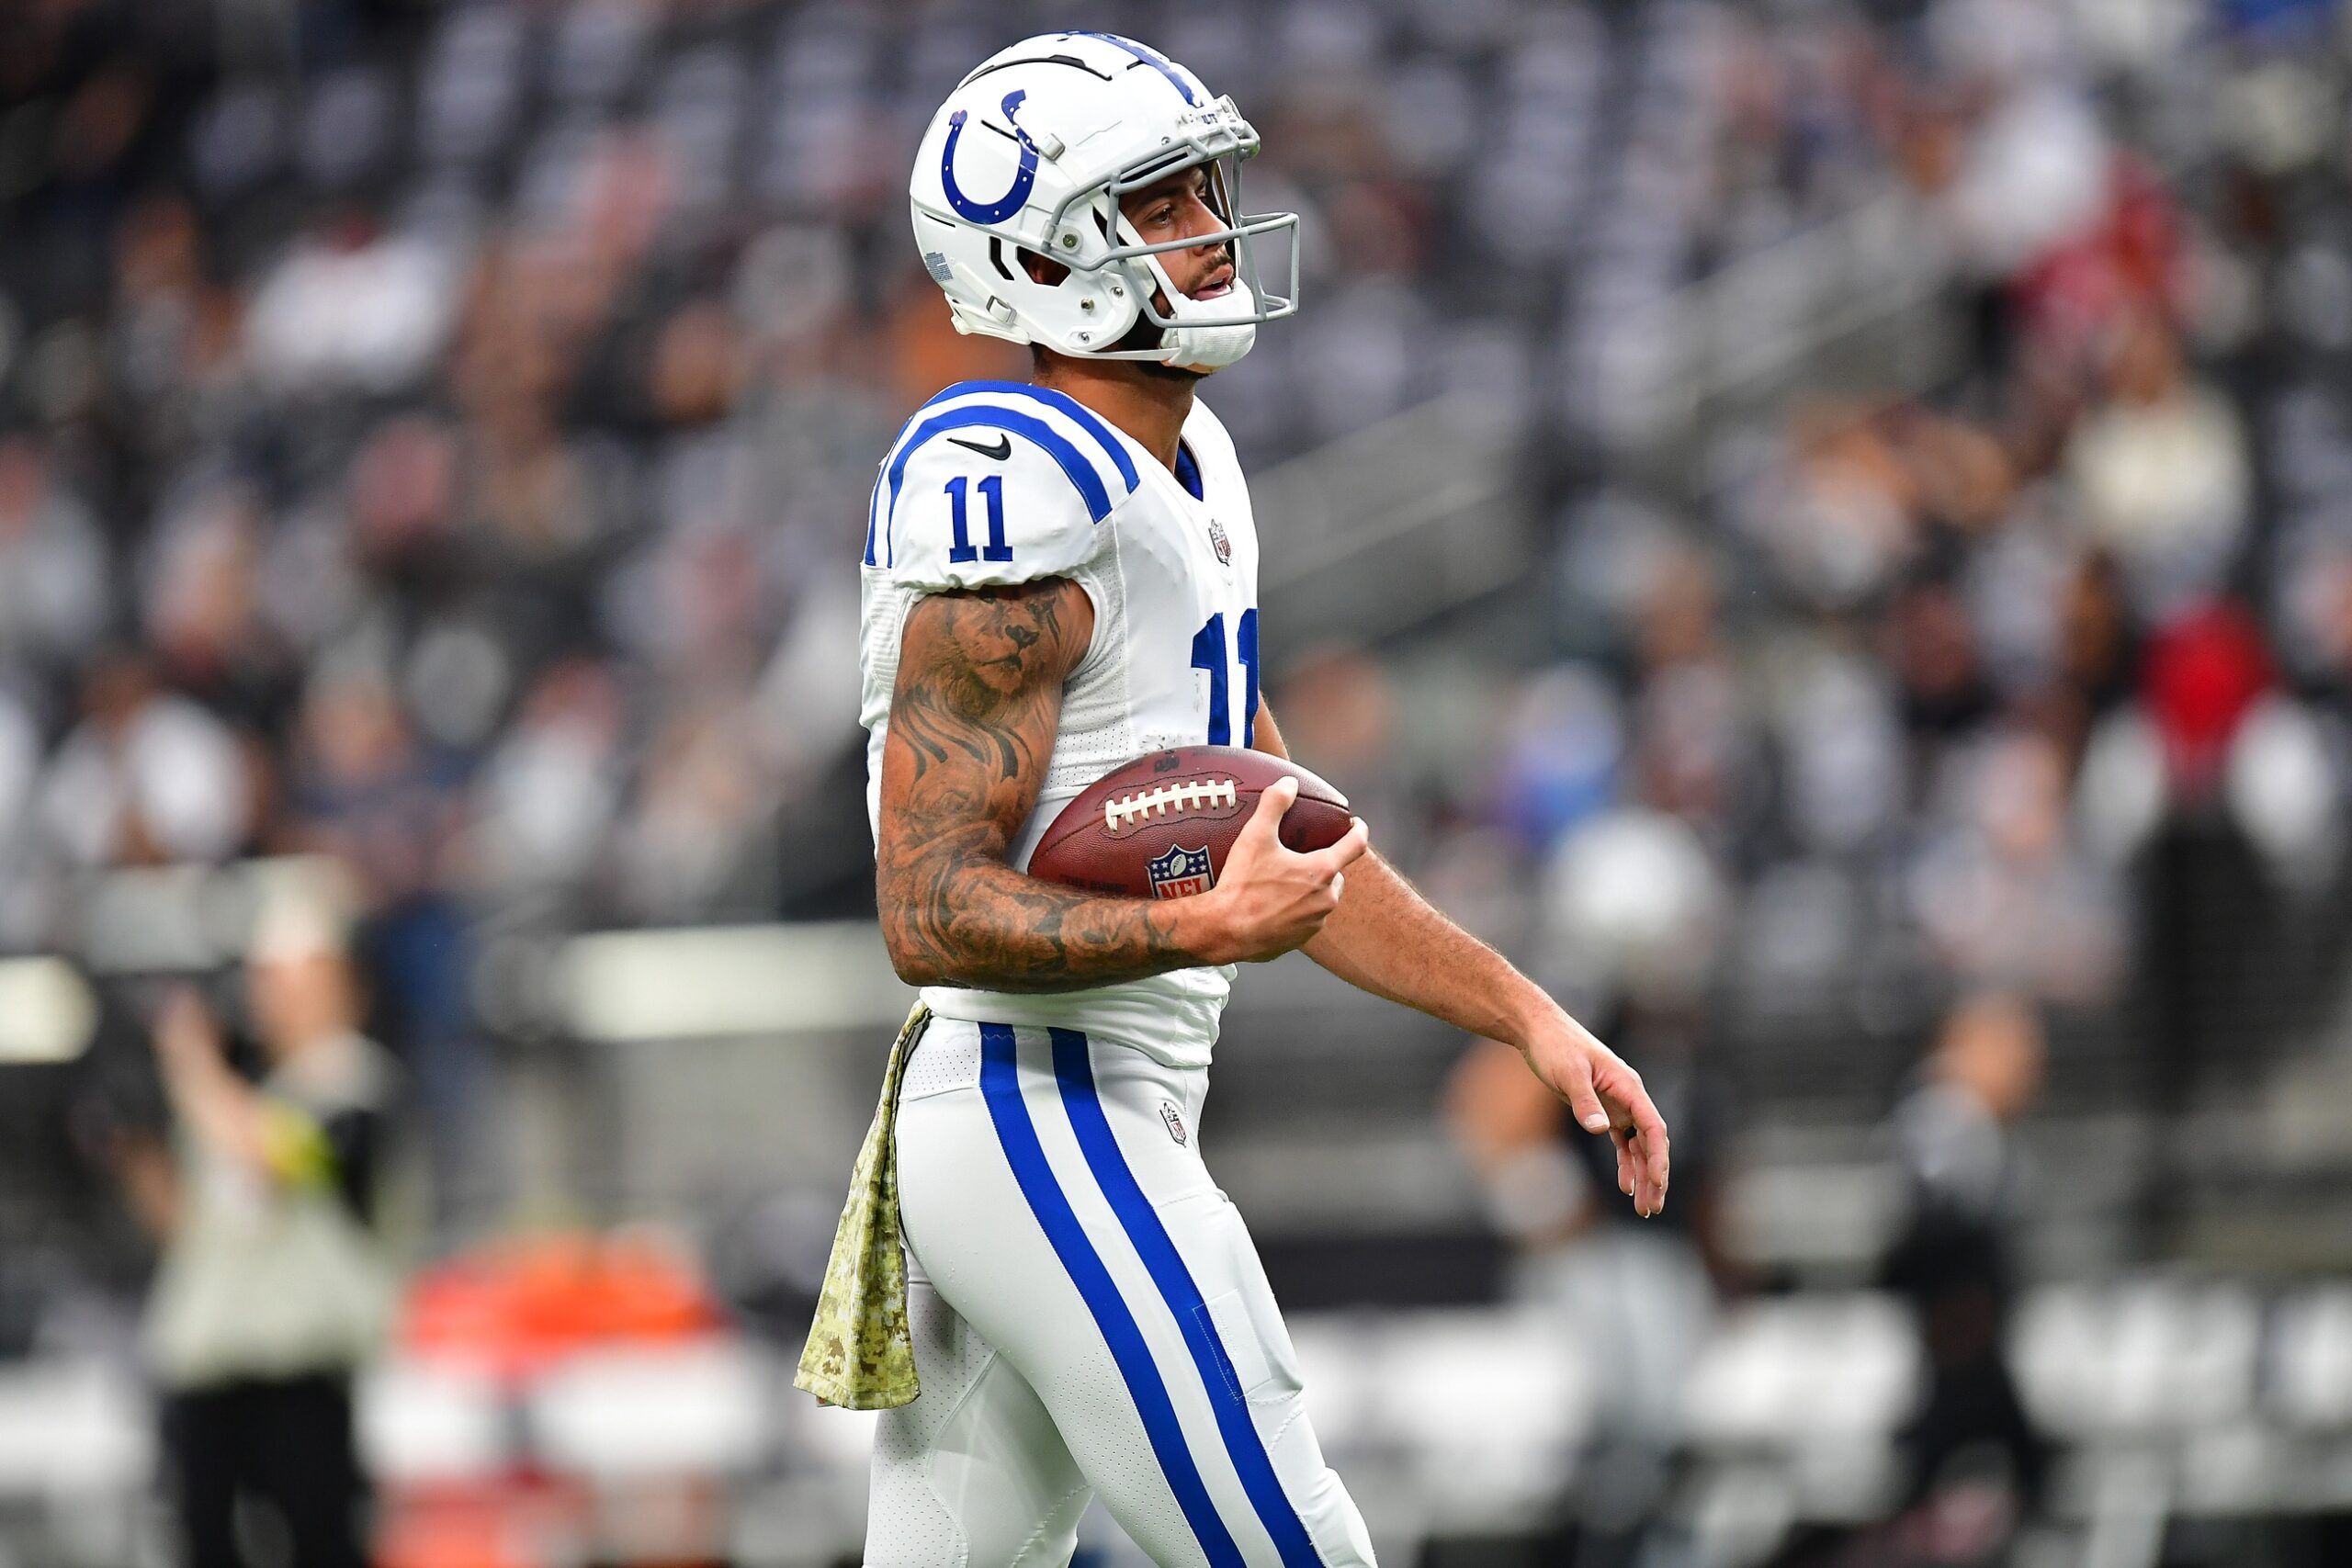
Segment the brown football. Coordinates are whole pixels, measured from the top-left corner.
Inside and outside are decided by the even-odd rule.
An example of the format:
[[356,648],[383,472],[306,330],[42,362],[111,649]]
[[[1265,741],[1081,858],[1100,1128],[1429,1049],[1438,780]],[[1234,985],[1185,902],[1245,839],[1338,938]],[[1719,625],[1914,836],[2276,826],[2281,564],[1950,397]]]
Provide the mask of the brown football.
[[1296,852],[1326,848],[1344,836],[1353,820],[1345,797],[1317,775],[1283,760],[1254,750],[1222,746],[1192,746],[1148,754],[1106,774],[1069,803],[1050,824],[1031,857],[1027,872],[1035,876],[1105,894],[1168,898],[1205,891],[1216,884],[1237,836],[1254,812],[1261,792],[1284,776],[1298,780],[1300,793],[1281,821],[1281,841]]

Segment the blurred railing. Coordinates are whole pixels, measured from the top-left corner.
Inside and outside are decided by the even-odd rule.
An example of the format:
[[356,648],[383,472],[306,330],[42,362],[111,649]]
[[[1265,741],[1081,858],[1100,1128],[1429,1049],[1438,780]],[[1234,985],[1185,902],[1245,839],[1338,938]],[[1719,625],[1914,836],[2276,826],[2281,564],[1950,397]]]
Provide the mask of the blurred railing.
[[1533,558],[1521,473],[1520,411],[1475,394],[1456,394],[1425,403],[1279,466],[1252,480],[1252,500],[1261,542],[1261,593],[1281,610],[1267,622],[1266,659],[1270,669],[1319,641],[1363,643],[1396,631],[1519,579]]
[[1802,390],[1808,395],[1887,395],[1930,386],[1956,369],[1964,345],[1946,296],[1956,268],[1932,212],[1904,189],[1892,188],[1835,216],[1733,258],[1705,275],[1656,297],[1635,292],[1620,310],[1589,304],[1576,320],[1566,362],[1577,385],[1565,389],[1577,424],[1601,446],[1626,477],[1644,477],[1669,493],[1686,493],[1703,468],[1692,462],[1707,432]]
[[1801,378],[1809,389],[1838,384],[1838,359],[1872,388],[1891,389],[1920,386],[1953,363],[1958,347],[1929,308],[1951,277],[1951,264],[1932,213],[1905,191],[1894,190],[1739,258],[1684,288],[1672,313],[1682,329],[1676,404],[1692,412],[1786,389]]

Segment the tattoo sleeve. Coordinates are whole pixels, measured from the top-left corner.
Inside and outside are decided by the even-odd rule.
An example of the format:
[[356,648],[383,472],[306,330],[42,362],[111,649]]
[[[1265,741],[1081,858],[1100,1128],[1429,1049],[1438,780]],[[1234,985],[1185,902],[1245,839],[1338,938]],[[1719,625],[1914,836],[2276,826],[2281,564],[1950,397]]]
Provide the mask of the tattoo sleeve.
[[1036,801],[1055,740],[1064,681],[1085,653],[1090,606],[1075,583],[1052,581],[927,596],[908,614],[888,727],[881,788],[876,875],[880,918],[896,969],[908,982],[1017,991],[1067,991],[1119,982],[1212,961],[1185,948],[1172,904],[1091,894],[1027,876],[1007,864],[1008,852]]

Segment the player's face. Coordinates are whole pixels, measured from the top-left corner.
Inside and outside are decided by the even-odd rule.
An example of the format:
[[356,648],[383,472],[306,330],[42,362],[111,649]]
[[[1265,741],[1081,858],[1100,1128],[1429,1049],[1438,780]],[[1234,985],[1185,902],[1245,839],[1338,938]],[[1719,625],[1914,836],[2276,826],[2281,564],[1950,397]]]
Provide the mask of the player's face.
[[[1145,243],[1150,244],[1220,231],[1227,226],[1212,204],[1211,173],[1206,166],[1197,166],[1178,173],[1122,198],[1122,212]],[[1208,301],[1230,292],[1235,276],[1229,243],[1220,242],[1159,253],[1159,262],[1174,286],[1191,299]]]

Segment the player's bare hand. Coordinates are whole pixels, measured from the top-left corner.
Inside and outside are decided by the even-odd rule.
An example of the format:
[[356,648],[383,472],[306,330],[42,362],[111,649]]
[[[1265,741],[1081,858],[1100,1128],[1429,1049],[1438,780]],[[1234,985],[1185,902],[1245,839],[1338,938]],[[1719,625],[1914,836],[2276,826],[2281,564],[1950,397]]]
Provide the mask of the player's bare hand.
[[1594,1134],[1607,1134],[1615,1146],[1618,1189],[1633,1199],[1637,1213],[1651,1218],[1662,1211],[1669,1181],[1670,1154],[1668,1132],[1639,1076],[1613,1052],[1563,1013],[1538,1030],[1523,1047],[1528,1064],[1541,1080],[1565,1101],[1579,1124]]
[[1367,851],[1369,829],[1358,818],[1343,837],[1327,848],[1304,854],[1288,849],[1280,840],[1280,821],[1299,792],[1296,781],[1285,777],[1267,788],[1229,851],[1218,886],[1199,897],[1203,915],[1212,919],[1222,940],[1215,944],[1221,961],[1264,961],[1296,948],[1314,937],[1338,905],[1343,890],[1345,869]]

